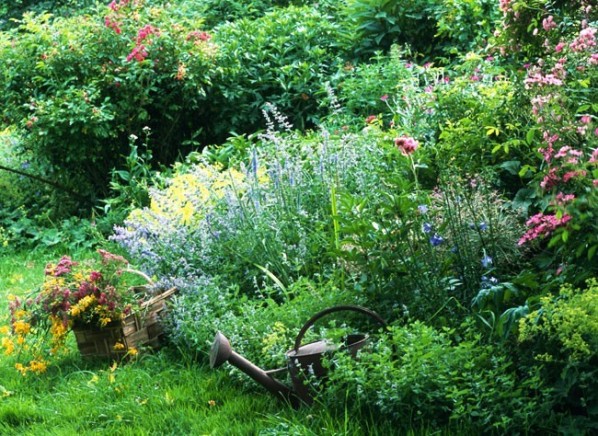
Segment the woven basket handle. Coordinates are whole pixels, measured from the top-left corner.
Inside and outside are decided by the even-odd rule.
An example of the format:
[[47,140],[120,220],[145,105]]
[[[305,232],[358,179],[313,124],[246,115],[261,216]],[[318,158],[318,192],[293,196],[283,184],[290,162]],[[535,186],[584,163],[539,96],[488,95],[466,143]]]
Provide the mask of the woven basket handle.
[[336,306],[325,309],[311,317],[305,324],[300,331],[295,341],[294,350],[297,353],[304,336],[308,329],[319,319],[333,312],[346,311],[356,311],[368,315],[373,318],[384,327],[386,327],[386,323],[378,314],[371,310],[360,306],[352,305],[339,305],[341,306]]

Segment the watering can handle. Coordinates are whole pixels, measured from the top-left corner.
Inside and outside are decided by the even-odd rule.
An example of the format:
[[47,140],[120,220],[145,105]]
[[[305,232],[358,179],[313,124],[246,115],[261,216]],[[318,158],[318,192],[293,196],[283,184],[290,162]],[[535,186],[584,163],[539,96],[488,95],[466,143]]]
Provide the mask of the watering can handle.
[[371,310],[360,306],[350,305],[339,305],[341,306],[336,306],[325,309],[318,313],[313,316],[307,321],[300,331],[296,339],[294,349],[296,353],[301,345],[302,340],[304,336],[307,331],[317,320],[330,313],[341,311],[354,311],[363,313],[372,317],[373,318],[384,327],[388,324],[377,314]]

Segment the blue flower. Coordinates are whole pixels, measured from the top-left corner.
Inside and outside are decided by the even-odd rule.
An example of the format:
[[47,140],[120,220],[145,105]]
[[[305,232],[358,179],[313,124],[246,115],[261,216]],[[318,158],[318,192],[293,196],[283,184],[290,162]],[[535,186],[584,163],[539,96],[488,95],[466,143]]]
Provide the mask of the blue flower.
[[481,222],[479,225],[479,229],[482,231],[486,231],[488,228],[488,226],[486,222]]
[[422,204],[417,207],[420,214],[426,214],[428,211],[428,206],[424,204]]
[[428,223],[424,223],[422,227],[423,232],[426,233],[430,233],[432,230],[432,224]]
[[429,240],[430,244],[435,247],[441,245],[444,241],[444,240],[440,235],[436,234],[434,234]]
[[481,262],[483,267],[486,268],[487,268],[492,265],[493,261],[491,257],[485,254],[482,259]]

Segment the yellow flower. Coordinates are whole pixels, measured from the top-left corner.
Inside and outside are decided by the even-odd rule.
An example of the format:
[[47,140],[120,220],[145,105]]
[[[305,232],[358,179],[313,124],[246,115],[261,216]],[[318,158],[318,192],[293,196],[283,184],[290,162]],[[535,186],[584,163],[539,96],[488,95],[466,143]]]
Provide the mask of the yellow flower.
[[111,318],[107,317],[104,317],[100,319],[100,325],[101,327],[105,327],[107,325],[112,321]]
[[131,356],[136,356],[138,354],[138,350],[136,348],[132,347],[130,349],[129,347],[128,354]]
[[47,364],[41,360],[39,361],[34,360],[30,362],[29,366],[29,370],[35,374],[39,374],[44,373],[47,369]]
[[67,326],[66,326],[61,318],[55,316],[51,316],[50,319],[51,319],[51,323],[50,332],[55,339],[60,339],[64,337],[66,335],[67,331]]
[[14,332],[21,335],[25,335],[29,333],[31,329],[31,325],[28,323],[24,321],[18,320],[20,321],[15,321],[13,324],[13,328]]
[[4,334],[5,335],[9,333],[10,331],[9,327],[7,326],[3,326],[1,327],[0,328],[0,334]]
[[194,213],[194,208],[192,203],[188,201],[185,205],[181,210],[181,216],[182,214],[181,222],[184,226],[185,225],[189,224]]
[[20,372],[22,376],[25,376],[27,372],[28,369],[25,367],[20,363],[16,363],[15,365],[15,369]]
[[13,315],[16,320],[24,318],[27,314],[27,313],[25,310],[21,309],[17,310],[16,310]]
[[87,310],[87,308],[95,302],[96,298],[92,295],[88,295],[81,299],[78,303],[71,307],[70,311],[70,315],[73,317],[77,317],[78,316]]
[[124,344],[120,342],[116,342],[113,348],[117,351],[126,349]]
[[3,348],[5,349],[4,354],[8,356],[9,355],[11,355],[14,351],[15,345],[14,347],[14,342],[10,339],[6,337],[3,337],[1,343]]

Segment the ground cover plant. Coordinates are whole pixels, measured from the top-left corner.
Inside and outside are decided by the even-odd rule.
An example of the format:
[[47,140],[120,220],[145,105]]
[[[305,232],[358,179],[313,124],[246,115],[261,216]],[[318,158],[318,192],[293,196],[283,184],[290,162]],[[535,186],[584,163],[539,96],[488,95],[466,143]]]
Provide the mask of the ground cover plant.
[[[165,321],[170,343],[160,351],[118,362],[82,360],[71,335],[61,335],[63,354],[54,353],[52,340],[40,342],[53,358],[24,367],[17,348],[32,350],[24,335],[39,327],[27,321],[12,301],[1,307],[0,428],[9,434],[32,433],[50,425],[58,432],[151,433],[278,434],[521,434],[593,434],[597,429],[596,367],[598,355],[596,316],[598,145],[596,86],[598,59],[596,8],[589,1],[343,1],[176,2],[177,8],[158,0],[121,1],[70,9],[85,2],[56,2],[53,15],[39,12],[48,6],[21,3],[33,11],[18,22],[0,22],[0,60],[5,66],[0,81],[7,97],[0,119],[0,296],[22,295],[58,277],[48,262],[71,268],[71,259],[91,258],[96,248],[121,255],[158,285],[178,288]],[[342,303],[369,307],[388,322],[385,329],[354,313],[336,313],[319,320],[306,334],[304,343],[323,338],[338,344],[349,334],[366,331],[372,337],[357,358],[341,351],[325,356],[328,379],[306,376],[315,404],[296,410],[272,397],[236,368],[208,370],[210,344],[217,330],[226,334],[235,350],[266,370],[284,367],[300,327],[316,312]],[[79,315],[82,280],[75,280],[78,290],[51,283],[61,306],[38,304],[68,320]],[[119,316],[97,309],[98,321]],[[288,371],[275,376],[290,385]]]

